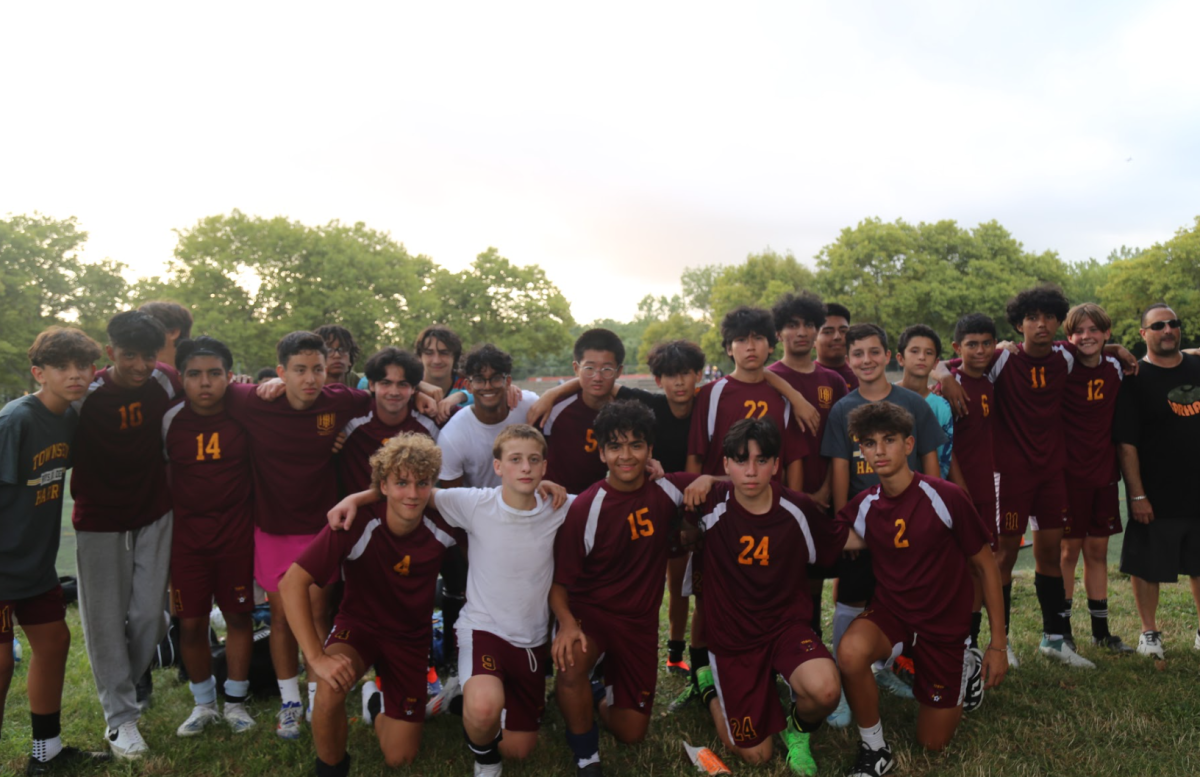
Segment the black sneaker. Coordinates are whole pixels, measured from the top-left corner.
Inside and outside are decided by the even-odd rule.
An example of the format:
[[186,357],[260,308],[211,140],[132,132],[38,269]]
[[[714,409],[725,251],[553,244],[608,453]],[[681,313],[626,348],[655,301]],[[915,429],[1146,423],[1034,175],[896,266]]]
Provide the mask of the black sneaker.
[[847,777],[880,777],[894,769],[895,763],[891,749],[886,743],[883,748],[876,750],[871,749],[866,743],[860,740],[860,748],[858,758],[852,770],[848,773]]
[[984,684],[982,677],[983,656],[979,648],[970,648],[968,653],[971,657],[971,663],[963,703],[963,712],[970,712],[981,707],[984,695]]
[[1130,653],[1135,652],[1135,648],[1123,642],[1119,636],[1113,635],[1109,635],[1102,638],[1092,638],[1092,645],[1105,648],[1111,652],[1116,653]]
[[577,777],[603,777],[603,771],[600,763],[596,762],[583,767],[577,767]]
[[66,746],[52,760],[43,762],[31,757],[25,771],[27,775],[42,775],[59,773],[63,770],[69,770],[74,771],[80,767],[107,762],[111,760],[111,754],[107,752],[94,752],[84,751],[74,747]]

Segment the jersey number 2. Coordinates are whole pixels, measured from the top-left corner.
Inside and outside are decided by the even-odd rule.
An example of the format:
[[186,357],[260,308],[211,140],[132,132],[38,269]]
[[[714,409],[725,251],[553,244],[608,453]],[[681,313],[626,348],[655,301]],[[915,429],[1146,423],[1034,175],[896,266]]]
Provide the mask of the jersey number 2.
[[906,524],[904,519],[896,519],[895,524],[898,529],[897,533],[894,539],[894,546],[897,548],[908,548],[910,543],[908,539],[902,538],[906,530]]

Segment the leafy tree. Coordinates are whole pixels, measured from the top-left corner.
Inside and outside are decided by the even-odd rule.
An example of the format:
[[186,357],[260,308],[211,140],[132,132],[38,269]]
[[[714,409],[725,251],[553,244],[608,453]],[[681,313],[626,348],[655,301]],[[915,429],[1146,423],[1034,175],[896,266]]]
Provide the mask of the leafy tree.
[[672,340],[683,339],[699,343],[711,326],[684,313],[675,313],[664,320],[651,322],[643,333],[637,356],[640,371],[649,371],[648,356],[655,345]]
[[783,293],[812,287],[817,279],[812,270],[802,264],[790,253],[783,256],[767,248],[762,253],[749,255],[743,264],[720,267],[707,294],[708,302],[706,320],[710,325],[700,339],[700,343],[712,361],[727,365],[729,361],[721,345],[719,326],[722,317],[735,307],[746,305],[770,308]]

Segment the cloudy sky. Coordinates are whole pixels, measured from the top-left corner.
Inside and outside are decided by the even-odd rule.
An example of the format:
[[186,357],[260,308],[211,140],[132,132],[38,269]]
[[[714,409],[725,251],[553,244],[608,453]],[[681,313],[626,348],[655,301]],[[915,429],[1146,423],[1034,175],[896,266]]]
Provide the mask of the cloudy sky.
[[1193,2],[947,2],[577,3],[380,3],[8,4],[0,14],[4,115],[0,125],[0,212],[76,216],[90,235],[86,258],[118,258],[139,275],[159,274],[175,243],[174,229],[231,209],[311,223],[363,221],[453,270],[491,245],[519,264],[540,264],[571,301],[576,319],[629,318],[643,293],[675,293],[683,267],[737,261],[768,246],[808,261],[844,227],[871,216],[912,221],[954,219],[967,226],[996,218],[1031,250],[1053,249],[1072,262],[1166,239],[1200,213],[1200,5]]

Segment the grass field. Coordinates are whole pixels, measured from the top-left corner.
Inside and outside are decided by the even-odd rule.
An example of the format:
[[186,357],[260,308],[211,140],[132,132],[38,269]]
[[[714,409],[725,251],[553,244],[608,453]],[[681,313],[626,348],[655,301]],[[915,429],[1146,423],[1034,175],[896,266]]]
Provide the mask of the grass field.
[[[1164,586],[1159,616],[1169,656],[1164,671],[1139,656],[1114,657],[1083,646],[1080,650],[1099,665],[1096,671],[1069,670],[1050,665],[1035,653],[1040,620],[1026,552],[1014,589],[1013,633],[1021,663],[1000,688],[989,692],[981,709],[967,718],[946,753],[929,756],[913,746],[916,703],[883,698],[883,721],[900,763],[895,773],[909,775],[1188,775],[1200,773],[1200,738],[1195,721],[1200,717],[1200,653],[1191,649],[1196,617],[1187,585]],[[267,775],[312,773],[314,754],[309,740],[286,744],[272,733],[277,699],[250,704],[261,728],[236,737],[221,727],[195,739],[178,739],[173,732],[192,707],[190,694],[173,669],[155,672],[155,703],[142,720],[142,732],[154,752],[139,763],[111,765],[107,773],[121,775]],[[748,767],[720,749],[709,716],[696,705],[669,717],[664,707],[683,686],[682,679],[662,674],[650,738],[639,747],[620,746],[604,734],[602,745],[607,775],[695,775],[683,754],[682,740],[716,748],[736,774],[789,775],[780,759],[764,767]],[[458,718],[442,717],[427,723],[421,758],[408,769],[386,770],[370,729],[356,722],[351,725],[350,749],[355,758],[355,774],[398,774],[440,777],[471,774]],[[68,618],[74,639],[64,702],[64,741],[75,746],[102,749],[104,724],[84,652],[77,610],[72,606]],[[4,736],[0,741],[0,775],[23,770],[30,734],[24,686],[26,662],[17,667],[5,714]],[[551,700],[538,749],[528,762],[506,764],[505,775],[539,777],[572,774],[561,718]],[[814,736],[814,753],[824,775],[842,774],[855,758],[857,733],[824,728]],[[1111,565],[1110,604],[1113,631],[1132,641],[1138,630],[1128,579],[1117,572]],[[1075,619],[1075,633],[1085,637],[1089,630],[1086,612]],[[349,715],[357,717],[358,698],[354,696]],[[74,537],[64,536],[64,555]]]

